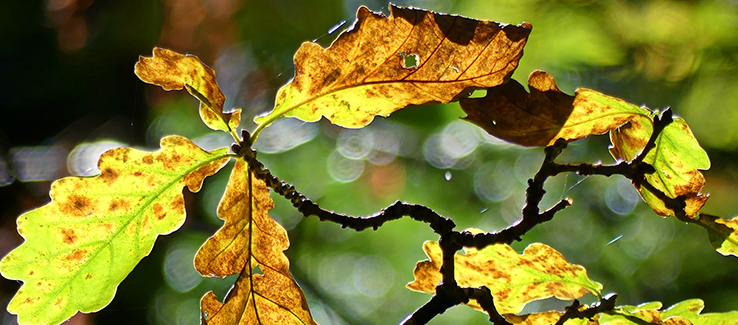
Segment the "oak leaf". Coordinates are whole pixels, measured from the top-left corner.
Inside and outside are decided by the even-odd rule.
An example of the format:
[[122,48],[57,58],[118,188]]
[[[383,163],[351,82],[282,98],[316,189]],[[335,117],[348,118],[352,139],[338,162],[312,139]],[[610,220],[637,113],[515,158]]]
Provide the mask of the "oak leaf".
[[715,216],[702,213],[699,215],[698,224],[703,227],[708,231],[708,236],[710,244],[715,250],[723,255],[732,255],[738,257],[738,217],[728,220]]
[[[536,243],[528,246],[521,255],[505,244],[490,245],[481,250],[464,247],[465,255],[456,253],[454,257],[455,278],[460,287],[478,287],[483,285],[490,289],[497,311],[502,314],[512,314],[520,312],[527,303],[552,296],[561,299],[577,299],[588,293],[601,297],[602,285],[589,279],[584,268],[580,266],[569,264],[559,252],[543,244]],[[430,260],[417,262],[414,272],[415,280],[407,285],[408,289],[429,293],[435,293],[435,288],[441,281],[440,267],[442,263],[442,251],[438,242],[426,241],[423,248]],[[467,304],[476,309],[482,310],[476,301],[472,300]]]
[[51,203],[21,215],[17,220],[19,232],[26,241],[7,255],[0,263],[0,271],[5,278],[22,280],[24,283],[8,306],[8,311],[18,315],[20,324],[58,324],[74,315],[77,311],[92,312],[100,310],[111,302],[117,287],[141,259],[150,253],[157,237],[177,230],[185,221],[185,208],[182,190],[186,186],[193,192],[199,191],[204,178],[219,171],[230,159],[227,148],[209,152],[202,150],[186,138],[173,136],[161,139],[161,150],[154,152],[146,152],[128,148],[113,149],[102,154],[98,164],[101,174],[94,177],[67,177],[53,182],[50,192]]
[[[734,311],[722,313],[699,314],[704,308],[704,302],[700,299],[691,299],[676,304],[665,310],[661,310],[663,305],[659,302],[650,302],[635,306],[617,306],[611,311],[597,314],[591,319],[569,319],[563,324],[568,325],[638,325],[647,324],[670,325],[738,325],[738,312]],[[503,315],[512,325],[547,325],[556,323],[564,313],[556,311],[550,311],[523,315]]]
[[376,115],[386,116],[395,111],[410,105],[419,105],[433,102],[446,103],[468,95],[471,89],[491,87],[505,82],[517,66],[532,26],[528,22],[517,26],[497,23],[391,5],[389,18],[361,6],[357,12],[357,20],[352,29],[343,32],[327,49],[313,42],[303,43],[294,56],[295,78],[279,90],[273,111],[254,120],[259,126],[255,134],[280,116],[293,116],[308,122],[316,121],[324,116],[333,123],[344,127],[359,128],[369,124]]
[[154,48],[152,57],[140,57],[134,68],[135,74],[144,82],[161,86],[165,90],[180,90],[184,88],[201,102],[199,112],[204,123],[213,130],[220,130],[231,133],[238,140],[235,131],[240,122],[241,109],[228,113],[224,113],[223,108],[225,97],[217,84],[214,71],[208,67],[198,58],[192,55],[183,55],[171,50],[160,48]]
[[[722,313],[716,313],[700,314],[705,307],[703,299],[690,299],[679,303],[660,313],[663,320],[669,321],[671,319],[681,318],[696,325],[738,325],[738,311],[734,311]],[[677,325],[682,323],[673,323]],[[667,324],[671,323],[665,322]]]
[[[710,168],[710,161],[706,152],[702,149],[685,121],[680,118],[674,118],[657,137],[654,148],[650,150],[643,160],[655,168],[655,173],[646,175],[646,181],[672,199],[680,197],[684,198],[686,202],[685,213],[691,219],[702,207],[710,196],[700,192],[705,183],[705,178],[699,170],[705,170]],[[614,158],[631,162],[642,151],[653,132],[653,115],[639,116],[628,123],[610,133],[612,145],[610,151]],[[675,215],[674,211],[670,208],[655,194],[643,187],[637,187],[642,199],[658,214],[664,216]]]
[[624,124],[639,115],[647,115],[649,111],[616,98],[605,95],[589,89],[578,89],[574,97],[563,93],[557,86],[552,76],[541,70],[535,70],[528,78],[530,94],[516,80],[511,80],[504,84],[487,89],[487,95],[482,98],[465,98],[460,100],[461,107],[469,115],[464,118],[481,127],[493,136],[524,146],[550,146],[559,138],[570,141],[584,138],[590,135],[602,134]]
[[[286,230],[268,215],[268,210],[273,209],[273,202],[269,196],[269,189],[263,181],[254,177],[242,159],[236,161],[224,195],[218,207],[218,216],[226,221],[224,226],[200,248],[195,259],[196,269],[206,276],[217,276],[222,277],[240,272],[240,276],[222,304],[211,290],[202,298],[201,305],[203,324],[213,325],[260,324],[315,324],[310,314],[305,297],[289,271],[289,261],[283,251],[290,247]],[[264,274],[257,274],[256,267]]]
[[[555,311],[546,311],[548,312],[543,312],[521,315],[507,314],[503,315],[508,322],[514,325],[547,325],[556,324],[563,315],[563,312]],[[572,318],[564,322],[564,325],[598,325],[599,323],[593,320]]]
[[618,306],[612,311],[606,314],[600,314],[598,320],[600,324],[616,325],[657,324],[663,324],[659,310],[664,306],[659,302],[650,302],[648,303],[644,303],[637,306]]
[[661,310],[663,305],[659,302],[655,302],[645,303],[638,306],[618,306],[611,312],[600,314],[598,318],[599,324],[618,325],[628,325],[651,324],[674,325],[738,325],[738,312],[734,311],[722,313],[717,313],[699,314],[704,308],[704,302],[700,299],[690,299],[678,303],[665,310]]

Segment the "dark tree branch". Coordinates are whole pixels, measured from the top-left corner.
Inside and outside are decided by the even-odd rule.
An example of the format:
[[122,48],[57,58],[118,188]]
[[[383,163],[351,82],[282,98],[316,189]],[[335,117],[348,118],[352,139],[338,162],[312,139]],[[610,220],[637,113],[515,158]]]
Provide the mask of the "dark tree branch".
[[[437,233],[442,236],[454,230],[455,224],[452,220],[442,217],[431,209],[421,205],[407,204],[399,201],[370,217],[354,217],[322,209],[318,204],[309,199],[303,194],[295,189],[295,187],[277,178],[256,159],[256,152],[245,142],[241,145],[234,145],[232,149],[248,163],[250,169],[257,178],[265,181],[267,185],[280,195],[291,201],[298,211],[306,217],[312,215],[316,216],[322,221],[329,221],[340,224],[344,228],[349,228],[360,231],[370,228],[375,230],[386,222],[408,216],[415,220],[427,223]],[[248,139],[248,133],[244,131],[243,139]]]
[[472,288],[464,288],[441,285],[436,288],[436,294],[402,323],[404,325],[416,325],[425,324],[436,316],[441,314],[451,307],[463,303],[467,303],[471,299],[475,299],[479,304],[488,314],[490,322],[496,325],[512,325],[496,310],[490,290],[486,287]]
[[[663,199],[666,204],[675,211],[681,211],[677,217],[681,219],[688,219],[684,210],[686,198],[671,199],[646,181],[645,175],[656,172],[654,167],[642,161],[648,153],[655,147],[658,136],[672,120],[671,110],[667,109],[660,118],[656,115],[652,135],[641,153],[631,162],[621,162],[617,165],[567,164],[559,164],[554,161],[567,146],[567,142],[562,139],[557,140],[552,146],[545,148],[545,158],[534,178],[529,180],[526,192],[526,204],[523,208],[521,221],[497,233],[475,233],[454,231],[455,223],[450,219],[441,216],[428,207],[397,202],[369,217],[353,217],[323,209],[292,186],[277,178],[256,159],[256,151],[251,148],[250,137],[246,130],[243,135],[244,142],[233,146],[233,150],[249,164],[249,170],[277,193],[291,201],[298,211],[306,217],[315,215],[322,221],[329,221],[340,224],[344,228],[349,228],[360,231],[370,228],[375,230],[386,222],[408,216],[415,220],[427,223],[440,237],[439,241],[443,254],[443,260],[440,270],[442,280],[432,298],[405,320],[403,324],[424,324],[451,307],[475,299],[490,316],[490,321],[497,325],[510,325],[496,310],[490,290],[486,287],[476,288],[462,288],[458,286],[454,273],[454,257],[456,252],[464,246],[482,249],[489,245],[499,243],[510,244],[515,241],[520,241],[522,236],[537,225],[552,220],[555,214],[572,204],[569,199],[565,199],[541,213],[539,206],[545,193],[544,186],[547,179],[564,172],[573,172],[583,175],[600,175],[605,176],[622,175],[630,179],[637,185],[645,187]],[[569,318],[590,318],[598,313],[614,309],[615,295],[610,295],[588,309],[579,310],[580,305],[577,299],[566,311],[557,324],[562,324]]]
[[575,318],[587,318],[591,320],[597,314],[613,310],[615,307],[616,294],[610,294],[605,296],[598,302],[587,308],[580,310],[580,304],[578,300],[574,300],[571,306],[567,307],[565,312],[557,322],[555,325],[563,325],[567,320]]
[[500,315],[495,306],[493,301],[493,297],[490,290],[486,286],[482,286],[478,288],[465,288],[463,289],[468,297],[477,301],[482,308],[482,309],[486,311],[489,316],[489,321],[496,325],[512,325],[501,315]]

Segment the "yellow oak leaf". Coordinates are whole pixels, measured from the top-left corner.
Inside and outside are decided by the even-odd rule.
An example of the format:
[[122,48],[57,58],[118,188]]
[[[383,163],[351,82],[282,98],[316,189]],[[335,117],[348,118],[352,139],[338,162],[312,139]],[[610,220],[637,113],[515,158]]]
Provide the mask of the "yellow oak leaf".
[[[702,207],[710,196],[701,192],[706,180],[700,170],[710,169],[710,161],[706,152],[702,149],[685,121],[680,118],[675,118],[657,137],[654,148],[650,150],[643,160],[655,168],[655,173],[646,175],[646,181],[671,198],[683,197],[686,202],[685,212],[687,217],[693,217]],[[653,132],[653,115],[646,115],[637,117],[621,127],[611,132],[610,136],[612,144],[610,151],[614,158],[631,162],[643,149],[646,145]],[[655,194],[643,187],[636,187],[642,198],[657,214],[664,216],[675,215],[675,211],[670,208]]]
[[161,86],[165,90],[180,90],[184,88],[201,102],[199,112],[204,123],[211,129],[228,132],[238,139],[235,129],[239,126],[241,109],[228,113],[224,113],[223,108],[225,97],[216,83],[215,72],[204,64],[200,59],[192,55],[183,55],[171,50],[160,48],[153,48],[153,57],[140,57],[134,68],[135,74],[144,82]]
[[455,15],[440,14],[418,9],[391,5],[389,18],[360,6],[354,27],[344,32],[326,49],[313,42],[303,43],[294,56],[295,76],[291,82],[280,89],[272,112],[255,120],[258,125],[255,135],[264,127],[280,116],[293,116],[308,122],[316,121],[324,116],[333,123],[344,127],[359,128],[369,124],[376,115],[386,116],[406,106],[430,103],[446,103],[468,95],[471,89],[491,87],[505,82],[517,66],[532,26],[528,22],[517,26],[471,19]]
[[[200,248],[195,259],[196,269],[206,276],[217,276],[222,277],[240,272],[240,276],[222,304],[211,290],[201,299],[201,306],[203,323],[208,325],[265,324],[315,324],[310,314],[305,297],[289,271],[289,261],[283,251],[290,247],[286,230],[268,215],[268,210],[273,209],[273,202],[269,196],[269,190],[264,181],[255,178],[244,161],[240,159],[236,161],[223,198],[218,208],[218,216],[226,221],[224,226]],[[264,274],[257,274],[256,267]]]
[[[465,248],[465,255],[455,253],[454,262],[455,279],[460,287],[473,287],[486,286],[491,291],[496,309],[501,314],[512,314],[520,312],[526,304],[532,301],[552,297],[563,299],[577,299],[588,293],[601,297],[602,285],[589,279],[584,268],[580,266],[569,264],[559,252],[543,244],[536,243],[528,246],[521,255],[505,244],[490,245],[483,249]],[[414,272],[415,280],[407,285],[408,289],[429,293],[435,293],[435,288],[441,281],[440,267],[442,263],[442,251],[438,242],[426,241],[423,248],[430,260],[417,262]],[[468,305],[476,309],[482,310],[476,301],[471,300]]]
[[697,221],[697,223],[708,231],[708,237],[711,245],[716,251],[723,255],[732,255],[738,257],[738,218],[729,219],[729,220],[714,216],[702,213]]

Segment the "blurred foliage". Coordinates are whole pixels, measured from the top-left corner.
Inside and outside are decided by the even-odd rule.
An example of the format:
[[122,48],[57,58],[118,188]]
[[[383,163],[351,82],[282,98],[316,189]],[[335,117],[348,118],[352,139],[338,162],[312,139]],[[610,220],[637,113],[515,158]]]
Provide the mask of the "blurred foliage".
[[[313,40],[327,46],[339,31],[350,26],[359,5],[387,12],[385,2],[348,0],[287,1],[193,0],[130,1],[52,0],[6,2],[0,12],[0,149],[0,190],[3,209],[0,224],[0,256],[21,243],[14,226],[18,214],[47,202],[49,180],[66,174],[94,154],[66,156],[79,145],[101,142],[106,149],[113,144],[154,148],[164,134],[182,134],[211,149],[228,143],[210,135],[196,113],[197,102],[184,93],[167,93],[136,80],[132,65],[155,46],[196,54],[216,71],[219,83],[228,99],[224,106],[244,108],[242,127],[253,129],[252,117],[271,109],[277,89],[293,76],[292,56],[302,42]],[[738,187],[738,4],[728,0],[697,1],[491,0],[406,0],[397,4],[516,24],[528,20],[534,27],[515,79],[525,83],[530,72],[542,68],[555,77],[561,89],[570,94],[582,86],[654,108],[670,106],[687,121],[713,162],[704,191],[713,194],[703,211],[731,218],[738,209],[732,194]],[[286,118],[265,129],[256,145],[266,166],[328,209],[358,215],[371,214],[397,200],[424,204],[455,220],[459,228],[501,229],[519,218],[527,178],[532,177],[542,160],[542,150],[515,147],[492,138],[472,124],[456,119],[464,115],[456,104],[407,108],[360,130],[345,130],[326,123],[306,124]],[[548,183],[544,207],[568,195],[575,203],[550,222],[537,227],[512,247],[521,250],[531,242],[543,242],[559,250],[570,262],[586,266],[591,279],[603,283],[605,292],[617,292],[619,305],[661,300],[666,306],[691,298],[703,298],[710,313],[737,309],[738,288],[732,280],[738,261],[713,252],[702,229],[656,216],[640,199],[625,179],[561,175]],[[416,261],[425,259],[421,243],[438,238],[425,226],[403,218],[375,231],[357,233],[310,218],[304,219],[284,200],[276,196],[273,216],[290,231],[292,271],[304,289],[316,320],[321,324],[396,323],[429,297],[405,289]],[[113,303],[100,313],[72,319],[73,324],[197,324],[197,302],[208,288],[233,282],[194,278],[191,262],[197,247],[220,226],[214,211],[229,174],[225,171],[207,180],[202,193],[185,196],[189,213],[183,231],[160,238],[153,251],[122,284]],[[573,143],[560,159],[573,162],[611,162],[604,136]],[[454,308],[435,319],[434,323],[487,324],[485,316],[466,308]],[[14,318],[3,309],[19,284],[0,279],[1,324],[14,324]],[[561,308],[563,304],[548,299],[525,310]],[[291,128],[291,137],[280,136],[280,128]],[[223,297],[226,286],[214,292]]]

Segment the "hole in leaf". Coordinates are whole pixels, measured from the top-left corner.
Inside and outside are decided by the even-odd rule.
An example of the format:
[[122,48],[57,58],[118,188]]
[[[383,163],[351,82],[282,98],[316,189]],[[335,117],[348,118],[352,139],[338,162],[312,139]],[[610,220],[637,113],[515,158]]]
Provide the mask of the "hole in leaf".
[[262,274],[262,275],[264,274],[262,270],[261,271],[260,266],[256,265],[258,266],[255,266],[252,272],[252,274]]
[[469,97],[470,98],[482,98],[486,97],[487,93],[487,89],[477,89],[473,91]]
[[414,53],[409,54],[402,52],[398,52],[401,58],[401,64],[404,69],[416,69],[420,60],[419,55]]

